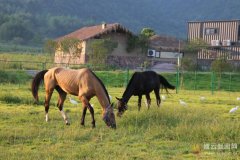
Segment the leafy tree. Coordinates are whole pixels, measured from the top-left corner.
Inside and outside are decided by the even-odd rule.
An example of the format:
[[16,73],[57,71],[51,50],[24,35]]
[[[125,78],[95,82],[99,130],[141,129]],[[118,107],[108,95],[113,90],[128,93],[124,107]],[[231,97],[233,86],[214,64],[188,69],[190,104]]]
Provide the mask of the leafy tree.
[[138,46],[139,48],[140,46],[142,53],[146,53],[149,45],[149,43],[148,39],[149,41],[148,37],[142,34],[141,33],[138,37]]
[[182,58],[180,68],[180,70],[185,71],[195,71],[197,66],[196,67],[196,63],[190,58]]
[[117,42],[114,42],[109,39],[96,39],[91,43],[90,48],[91,48],[89,54],[89,63],[91,64],[95,64],[104,65],[106,63],[107,57],[117,46],[118,45]]
[[214,60],[211,65],[211,70],[217,73],[228,72],[232,70],[232,65],[228,62],[226,58],[219,58],[215,60]]
[[202,39],[195,39],[195,40],[188,42],[186,46],[185,44],[184,50],[183,48],[184,52],[196,54],[199,53],[197,52],[203,49],[207,49],[209,45]]
[[0,38],[5,41],[11,41],[15,39],[13,38],[21,38],[25,40],[26,41],[28,41],[32,39],[33,37],[33,33],[21,24],[13,22],[14,21],[9,21],[11,22],[3,23],[5,24],[1,25],[0,30]]
[[73,58],[77,56],[82,52],[82,47],[81,49],[80,42],[82,42],[78,39],[74,38],[66,38],[62,40],[61,40],[57,46],[58,47],[60,47],[64,54],[69,54],[69,56],[67,64],[69,64],[71,58]]
[[147,37],[148,38],[149,38],[154,35],[155,35],[155,31],[153,29],[149,28],[143,28],[141,31],[141,35],[143,35]]
[[138,40],[138,36],[129,36],[127,42],[127,49],[126,47],[127,52],[130,52],[136,48],[137,48],[138,44],[137,45]]
[[55,55],[56,50],[62,50],[63,52],[63,54],[68,54],[68,60],[67,64],[69,65],[70,60],[75,57],[79,54],[81,53],[81,49],[82,49],[80,46],[81,41],[79,39],[73,38],[66,38],[64,39],[59,41],[49,40],[45,41],[44,48],[45,52],[46,52],[51,55],[52,59]]
[[180,74],[181,72],[180,79],[180,86],[183,87],[184,87],[184,82],[183,84],[184,80],[184,74],[185,76],[184,72],[187,71],[195,71],[197,67],[196,63],[190,58],[182,58],[181,60],[181,64],[179,70],[180,68]]
[[55,52],[58,47],[58,43],[56,41],[49,39],[50,40],[46,40],[44,46],[44,51],[48,54],[49,54],[53,61],[55,54]]
[[211,65],[211,69],[212,71],[217,73],[218,81],[218,87],[219,89],[221,85],[220,81],[221,82],[222,73],[225,72],[226,72],[232,71],[233,68],[231,64],[229,63],[225,57],[221,57],[213,61]]
[[141,52],[144,53],[146,53],[149,45],[149,38],[156,33],[151,29],[149,28],[143,28],[140,34],[136,36],[132,36],[128,38],[127,47],[127,51],[130,52],[135,49],[137,48],[141,48]]

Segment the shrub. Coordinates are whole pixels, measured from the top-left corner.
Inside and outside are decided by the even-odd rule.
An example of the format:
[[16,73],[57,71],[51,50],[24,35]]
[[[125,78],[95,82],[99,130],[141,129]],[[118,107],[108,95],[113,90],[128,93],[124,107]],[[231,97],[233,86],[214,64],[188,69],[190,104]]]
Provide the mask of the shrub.
[[0,83],[7,83],[20,84],[25,83],[31,79],[31,76],[29,75],[24,71],[17,71],[3,70],[5,71],[1,70],[0,71]]

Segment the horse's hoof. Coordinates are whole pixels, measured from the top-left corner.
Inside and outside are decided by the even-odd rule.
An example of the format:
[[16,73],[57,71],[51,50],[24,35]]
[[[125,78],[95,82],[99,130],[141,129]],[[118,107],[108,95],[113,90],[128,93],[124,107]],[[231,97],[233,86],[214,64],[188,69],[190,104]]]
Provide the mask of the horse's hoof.
[[66,125],[70,125],[69,121],[68,123],[67,121]]

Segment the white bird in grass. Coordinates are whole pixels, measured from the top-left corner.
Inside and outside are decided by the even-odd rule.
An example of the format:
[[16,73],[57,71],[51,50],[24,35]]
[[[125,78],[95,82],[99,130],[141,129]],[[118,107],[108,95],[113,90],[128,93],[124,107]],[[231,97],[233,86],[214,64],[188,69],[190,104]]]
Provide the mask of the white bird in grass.
[[112,96],[110,95],[109,94],[110,102],[112,100]]
[[237,100],[240,101],[240,97],[237,97]]
[[187,106],[187,103],[180,99],[179,101],[182,106]]
[[70,97],[69,98],[69,99],[72,104],[77,105],[79,103]]
[[166,96],[165,95],[161,95],[161,97],[163,101],[166,100]]
[[202,96],[200,98],[201,101],[204,101],[206,98]]
[[143,101],[145,102],[145,106],[148,107],[148,104],[146,99]]
[[237,106],[233,108],[229,111],[229,113],[233,113],[236,112],[239,107],[240,106]]

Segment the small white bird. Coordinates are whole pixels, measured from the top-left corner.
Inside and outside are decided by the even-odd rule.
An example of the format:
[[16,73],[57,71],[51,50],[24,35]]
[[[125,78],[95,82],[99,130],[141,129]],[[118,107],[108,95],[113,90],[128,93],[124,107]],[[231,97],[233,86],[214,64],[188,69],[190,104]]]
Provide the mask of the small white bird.
[[110,102],[112,100],[112,96],[110,95],[109,94]]
[[165,95],[161,95],[161,97],[163,101],[166,100],[166,96]]
[[202,96],[200,98],[201,102],[202,101],[206,100],[206,98]]
[[240,101],[240,97],[237,97],[237,100]]
[[187,106],[187,103],[180,99],[179,101],[182,106]]
[[72,104],[77,105],[79,103],[70,97],[69,98],[69,99]]
[[143,101],[145,102],[145,106],[148,107],[148,104],[146,99]]
[[233,113],[237,111],[239,107],[240,106],[237,106],[233,108],[229,111],[229,113]]

